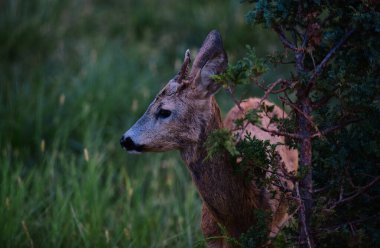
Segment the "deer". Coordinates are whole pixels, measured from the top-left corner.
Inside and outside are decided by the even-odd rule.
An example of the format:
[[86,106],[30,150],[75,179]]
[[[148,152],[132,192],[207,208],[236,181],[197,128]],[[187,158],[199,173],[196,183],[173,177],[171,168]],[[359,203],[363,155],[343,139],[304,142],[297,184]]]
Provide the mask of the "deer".
[[[256,187],[255,182],[245,183],[241,175],[235,173],[227,157],[223,152],[207,159],[207,151],[205,144],[208,136],[214,131],[221,128],[227,128],[237,133],[234,120],[243,117],[248,110],[259,108],[262,101],[258,98],[250,98],[230,110],[223,123],[221,116],[221,112],[214,96],[222,86],[213,79],[213,76],[224,72],[228,64],[228,59],[225,51],[220,33],[213,29],[205,39],[190,69],[191,60],[189,49],[185,53],[185,58],[179,73],[175,75],[157,95],[141,118],[128,130],[121,136],[120,143],[123,148],[130,153],[161,152],[172,150],[179,150],[181,157],[185,163],[202,201],[201,220],[201,229],[208,247],[229,247],[227,241],[223,237],[222,226],[229,236],[237,238],[256,223],[255,210],[260,209],[268,210],[272,213],[269,236],[274,238],[288,219],[288,205],[279,192],[274,198],[270,197],[268,192]],[[298,166],[298,151],[283,145],[277,145],[276,150],[287,171],[292,172],[296,171]],[[248,123],[245,130],[260,140],[268,140],[273,144],[284,144],[284,137],[273,135],[261,129],[256,125]],[[279,107],[265,99],[265,104],[275,106],[271,114],[280,118],[287,118],[286,113]],[[262,115],[260,120],[262,125],[273,129],[277,128],[275,124],[270,122],[270,116]],[[246,135],[241,131],[237,135]]]

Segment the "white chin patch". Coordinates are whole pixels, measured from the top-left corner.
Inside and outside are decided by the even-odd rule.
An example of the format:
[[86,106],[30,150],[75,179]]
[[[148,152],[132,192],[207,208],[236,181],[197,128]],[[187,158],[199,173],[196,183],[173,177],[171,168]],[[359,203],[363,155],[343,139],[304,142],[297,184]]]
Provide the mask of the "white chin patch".
[[135,150],[130,150],[132,151],[126,151],[130,154],[140,154],[142,153]]

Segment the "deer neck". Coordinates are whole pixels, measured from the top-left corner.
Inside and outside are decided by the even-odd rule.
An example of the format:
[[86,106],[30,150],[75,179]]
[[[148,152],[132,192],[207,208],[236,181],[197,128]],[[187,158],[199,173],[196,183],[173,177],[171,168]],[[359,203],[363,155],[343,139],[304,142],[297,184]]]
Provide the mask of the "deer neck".
[[228,161],[227,154],[220,153],[212,158],[206,160],[207,154],[205,143],[209,134],[215,130],[223,127],[220,110],[214,98],[212,100],[212,114],[209,120],[205,121],[205,125],[199,138],[199,142],[180,152],[191,174],[193,180],[203,201],[206,205],[208,209],[218,222],[225,226],[231,235],[237,235],[247,230],[252,225],[253,211],[256,205],[255,197],[251,187],[245,183],[243,178],[234,173],[232,165]]

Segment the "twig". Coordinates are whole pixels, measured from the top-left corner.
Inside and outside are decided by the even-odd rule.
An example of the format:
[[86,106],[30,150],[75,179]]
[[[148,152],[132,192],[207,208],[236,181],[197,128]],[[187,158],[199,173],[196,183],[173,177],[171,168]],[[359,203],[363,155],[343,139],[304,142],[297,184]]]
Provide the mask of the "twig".
[[330,186],[331,185],[326,185],[326,186],[316,189],[313,190],[313,194],[319,193],[324,191],[328,189]]
[[244,111],[240,104],[241,104],[242,101],[237,100],[235,96],[230,88],[227,88],[226,91],[230,96],[234,102],[238,107],[241,112],[245,112]]
[[342,183],[340,187],[339,200],[342,200],[343,199],[344,189],[343,185]]
[[288,96],[288,100],[282,97],[280,97],[280,100],[291,107],[292,108],[305,117],[305,118],[312,126],[317,132],[317,134],[320,133],[318,126],[317,126],[311,118],[310,116],[309,116],[304,112],[295,104],[291,102],[290,101],[289,97]]
[[295,29],[293,29],[292,32],[293,41],[295,46],[299,46],[298,45],[297,42],[298,44],[297,39],[297,34]]
[[340,224],[324,228],[321,228],[317,230],[322,232],[329,231],[334,231],[339,228],[343,227],[349,224],[356,224],[367,221],[368,220],[373,219],[378,216],[380,215],[380,213],[376,213],[376,214],[363,218],[355,220],[353,220]]
[[297,179],[297,177],[295,175],[296,171],[288,171],[287,168],[286,168],[284,163],[283,162],[280,164],[280,168],[283,174],[286,175],[287,178],[294,184]]
[[[257,86],[265,91],[269,89],[268,88],[258,82],[258,80],[254,80],[252,81],[255,81],[255,83]],[[252,80],[252,78],[250,79]]]
[[276,26],[273,27],[273,28],[278,34],[280,38],[280,39],[284,46],[295,51],[297,51],[297,47],[292,43],[289,41],[285,35],[283,30],[282,27]]
[[[271,84],[270,85],[266,90],[264,95],[261,99],[260,101],[260,105],[261,105],[263,101],[267,99],[270,94],[273,93],[273,90],[277,85],[282,84],[288,84],[289,86],[289,82],[287,80],[279,79],[277,80]],[[275,94],[280,93],[288,88],[286,87],[279,90],[277,90]]]
[[352,29],[344,35],[341,39],[328,53],[321,62],[316,68],[311,78],[310,79],[309,88],[312,88],[313,84],[314,85],[317,78],[321,73],[324,68],[328,62],[335,53],[350,36],[350,35],[356,30]]
[[300,139],[303,137],[298,134],[294,133],[283,132],[275,130],[271,130],[263,127],[261,126],[256,126],[263,131],[270,133],[274,135],[287,137],[289,138]]
[[344,198],[341,199],[333,203],[331,207],[327,208],[330,210],[333,209],[337,206],[341,204],[345,203],[352,200],[367,190],[378,181],[380,180],[380,176],[377,176],[376,178],[366,185],[362,187],[353,194],[348,197]]
[[361,121],[363,119],[356,118],[358,119],[354,119],[348,120],[334,126],[326,128],[321,131],[315,133],[311,135],[312,138],[324,136],[328,133],[329,133],[342,128],[347,125],[350,124]]
[[348,222],[349,228],[350,226],[351,235],[354,235],[352,236],[356,235],[355,228],[354,229],[354,224],[350,222],[349,224]]
[[[295,104],[290,98],[290,97],[286,91],[285,90],[284,94],[287,100],[287,102],[291,104]],[[279,98],[281,102],[281,95]],[[281,103],[286,104],[288,104],[284,102],[283,102]]]
[[308,54],[309,54],[313,64],[314,70],[316,70],[316,66],[314,57],[312,51],[308,52]]
[[300,202],[298,198],[296,198],[297,200],[298,205],[296,209],[290,214],[289,213],[287,217],[284,221],[283,220],[281,225],[277,225],[275,226],[279,229],[277,230],[282,230],[285,225],[286,224],[287,224],[290,219],[293,218],[293,217],[299,210],[301,206]]
[[308,35],[309,31],[310,30],[306,29],[303,36],[303,39],[301,47],[304,51],[305,50],[308,42]]
[[[291,174],[286,171],[285,174],[284,172],[281,167],[281,172],[283,172],[284,174],[281,174],[272,170],[263,168],[259,168],[265,172],[272,174],[277,177],[286,179],[292,181],[292,182],[296,180],[296,177],[293,175],[289,175]],[[284,190],[289,191],[288,187],[287,187],[284,185],[276,185],[283,189],[286,189]]]
[[295,54],[296,66],[296,70],[299,75],[301,75],[304,71],[304,61],[306,48],[308,41],[308,29],[306,29],[303,36],[301,47],[296,50]]

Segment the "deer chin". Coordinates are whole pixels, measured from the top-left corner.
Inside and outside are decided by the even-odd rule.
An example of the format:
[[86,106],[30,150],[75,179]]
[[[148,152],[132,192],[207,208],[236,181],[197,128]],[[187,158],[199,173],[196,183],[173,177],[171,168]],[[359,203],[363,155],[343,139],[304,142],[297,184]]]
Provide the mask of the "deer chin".
[[178,150],[179,149],[175,146],[169,146],[171,147],[164,145],[141,145],[139,150],[138,148],[137,151],[137,152],[144,153],[151,153],[166,152],[176,150]]
[[122,147],[130,154],[140,154],[146,151],[145,147],[144,145],[140,145],[135,144],[131,145],[126,145]]
[[142,152],[143,151],[130,150],[126,152],[130,153],[128,154],[141,154]]
[[139,145],[137,146],[136,146],[132,149],[124,149],[130,154],[139,154],[153,152],[153,153],[158,152],[163,152],[168,151],[167,149],[163,149],[161,146],[157,147],[155,147],[147,145]]

